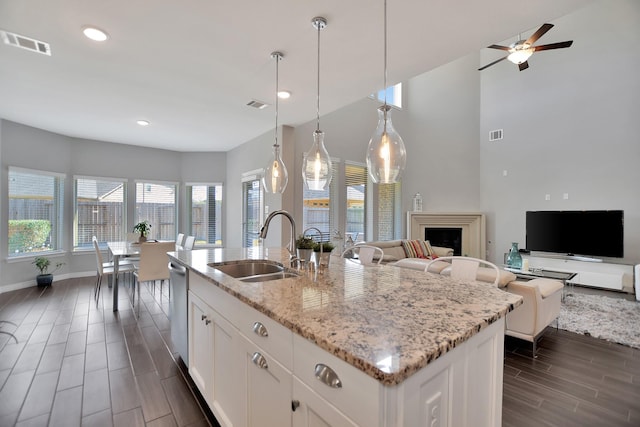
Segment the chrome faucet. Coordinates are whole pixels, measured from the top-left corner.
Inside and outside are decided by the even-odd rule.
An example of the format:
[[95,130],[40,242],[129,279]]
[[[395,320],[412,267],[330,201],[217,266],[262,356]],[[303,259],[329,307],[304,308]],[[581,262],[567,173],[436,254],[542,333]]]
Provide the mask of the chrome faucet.
[[295,221],[291,214],[284,210],[278,210],[272,212],[268,215],[262,228],[261,229],[259,237],[263,239],[267,237],[268,230],[270,222],[275,216],[280,215],[286,216],[290,223],[291,239],[288,248],[287,248],[290,254],[290,260],[292,267],[297,263],[298,259],[296,255],[296,230]]

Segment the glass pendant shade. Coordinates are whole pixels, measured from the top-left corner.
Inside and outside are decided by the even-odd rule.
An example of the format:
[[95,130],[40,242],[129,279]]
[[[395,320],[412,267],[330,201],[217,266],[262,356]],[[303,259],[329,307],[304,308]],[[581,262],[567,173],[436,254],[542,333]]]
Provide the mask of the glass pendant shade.
[[406,165],[406,151],[404,143],[401,137],[394,129],[391,119],[391,107],[388,105],[383,105],[378,110],[379,121],[376,129],[369,142],[366,159],[368,171],[373,182],[379,184],[399,183],[403,171]]
[[328,153],[324,145],[324,132],[317,130],[314,133],[314,142],[309,152],[305,154],[302,168],[303,180],[308,190],[324,190],[328,189],[332,178],[332,163]]
[[283,193],[288,183],[288,173],[280,153],[280,145],[274,145],[273,156],[265,170],[262,180],[263,185],[266,191],[270,193]]

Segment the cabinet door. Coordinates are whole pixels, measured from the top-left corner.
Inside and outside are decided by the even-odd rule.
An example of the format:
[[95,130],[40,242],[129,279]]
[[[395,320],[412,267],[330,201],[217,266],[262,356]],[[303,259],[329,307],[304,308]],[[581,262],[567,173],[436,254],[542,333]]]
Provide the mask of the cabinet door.
[[211,324],[211,311],[210,307],[189,290],[189,307],[188,311],[189,321],[189,373],[203,396],[209,405],[211,405],[213,381],[213,340]]
[[291,400],[292,374],[262,349],[243,337],[244,348],[242,357],[244,375],[242,379],[246,385],[246,394],[245,409],[247,416],[247,427],[262,427],[267,426],[282,427],[291,426]]
[[213,366],[213,394],[211,408],[218,421],[222,427],[242,426],[246,423],[243,413],[244,389],[243,385],[239,378],[242,373],[242,367],[240,363],[242,355],[242,348],[239,342],[241,337],[237,330],[217,312],[213,311],[211,327],[213,335],[213,356],[211,362]]
[[293,427],[356,427],[357,425],[329,403],[304,384],[297,378],[297,377],[293,376],[293,399],[297,407],[293,413]]

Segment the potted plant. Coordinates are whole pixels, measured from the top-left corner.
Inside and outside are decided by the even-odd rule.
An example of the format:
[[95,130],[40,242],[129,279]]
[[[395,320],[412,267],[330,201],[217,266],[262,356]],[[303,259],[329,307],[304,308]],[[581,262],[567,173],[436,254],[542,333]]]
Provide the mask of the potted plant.
[[296,249],[298,258],[306,263],[310,263],[312,252],[313,254],[313,248],[315,243],[313,239],[304,235],[300,235],[296,240]]
[[49,258],[41,256],[37,256],[32,263],[34,264],[40,273],[36,278],[37,284],[39,286],[50,286],[53,281],[53,273],[59,269],[65,263],[61,262],[56,263],[54,270],[49,273],[48,270],[51,264],[51,262]]
[[318,267],[325,267],[329,265],[330,257],[331,253],[335,247],[334,243],[328,242],[321,243],[316,243],[313,248],[316,263]]
[[151,228],[151,224],[146,220],[143,221],[138,223],[134,226],[133,231],[136,232],[140,233],[139,242],[140,243],[144,242],[147,240],[147,236],[149,233]]

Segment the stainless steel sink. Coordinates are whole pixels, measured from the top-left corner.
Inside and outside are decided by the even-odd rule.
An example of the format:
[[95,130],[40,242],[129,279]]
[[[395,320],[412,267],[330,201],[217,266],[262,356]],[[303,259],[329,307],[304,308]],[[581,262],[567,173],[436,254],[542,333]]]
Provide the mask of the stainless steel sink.
[[244,260],[242,261],[223,263],[212,263],[210,266],[230,276],[245,282],[260,282],[287,278],[298,277],[297,273],[288,270],[283,266],[274,262],[269,261],[251,260]]

